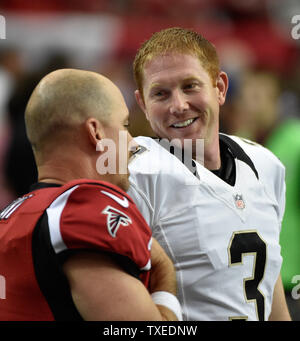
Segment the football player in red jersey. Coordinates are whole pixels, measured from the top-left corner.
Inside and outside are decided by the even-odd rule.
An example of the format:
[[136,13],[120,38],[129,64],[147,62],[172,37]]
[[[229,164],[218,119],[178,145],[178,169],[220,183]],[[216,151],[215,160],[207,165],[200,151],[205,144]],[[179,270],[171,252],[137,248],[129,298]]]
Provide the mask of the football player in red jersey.
[[97,160],[106,151],[101,143],[106,140],[115,141],[116,161],[118,167],[119,131],[126,132],[128,144],[132,139],[126,129],[128,122],[128,110],[119,89],[108,79],[96,73],[81,70],[63,69],[50,73],[40,81],[30,98],[25,113],[27,133],[35,155],[39,177],[31,192],[15,201],[0,213],[0,270],[2,287],[0,301],[0,320],[164,320],[181,320],[181,309],[176,297],[176,285],[173,264],[155,240],[151,239],[151,231],[132,200],[125,192],[128,188],[128,174],[100,174],[96,166]]

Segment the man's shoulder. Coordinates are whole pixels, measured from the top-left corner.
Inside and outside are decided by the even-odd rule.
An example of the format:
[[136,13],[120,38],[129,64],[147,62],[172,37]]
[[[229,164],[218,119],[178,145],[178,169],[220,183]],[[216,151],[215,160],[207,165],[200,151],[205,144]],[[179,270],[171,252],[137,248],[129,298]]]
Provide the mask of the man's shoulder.
[[134,137],[134,139],[137,143],[141,145],[147,146],[151,147],[149,146],[155,145],[156,141],[156,138],[155,137],[143,136],[136,136],[138,137]]
[[269,167],[273,168],[276,167],[284,169],[284,167],[280,160],[268,149],[262,145],[251,140],[244,138],[236,136],[230,135],[223,135],[227,136],[240,146],[252,161],[257,168],[261,168],[265,169]]
[[163,141],[160,139],[154,139],[147,137],[139,137],[134,139],[141,147],[141,151],[135,154],[133,159],[129,164],[130,180],[131,184],[136,184],[137,187],[147,193],[153,190],[153,188],[160,188],[171,191],[180,186],[184,186],[187,184],[198,184],[199,180],[194,176],[192,171],[196,169],[196,165],[192,164],[192,159],[182,160],[182,155],[177,155],[177,152],[172,153],[172,147],[167,140]]
[[[139,136],[134,138],[135,141],[140,147],[139,151],[134,155],[147,155],[152,154],[150,155],[157,154],[163,157],[168,157],[168,156],[172,157],[169,152],[170,147],[172,146],[172,142],[170,142],[166,139],[160,139],[155,137]],[[147,152],[148,153],[143,154],[146,150]]]
[[131,174],[139,173],[156,175],[159,174],[168,174],[172,172],[182,168],[180,160],[174,155],[170,151],[172,148],[172,144],[165,139],[161,139],[142,136],[134,138],[140,147],[129,164],[129,169]]

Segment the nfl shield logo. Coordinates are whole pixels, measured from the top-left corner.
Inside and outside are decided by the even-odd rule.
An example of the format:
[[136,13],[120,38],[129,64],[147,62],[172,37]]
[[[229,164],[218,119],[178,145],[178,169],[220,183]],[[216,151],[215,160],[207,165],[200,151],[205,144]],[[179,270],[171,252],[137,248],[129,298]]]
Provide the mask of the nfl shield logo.
[[238,194],[237,193],[234,197],[235,204],[238,209],[244,209],[245,207],[245,203],[243,199],[242,195]]

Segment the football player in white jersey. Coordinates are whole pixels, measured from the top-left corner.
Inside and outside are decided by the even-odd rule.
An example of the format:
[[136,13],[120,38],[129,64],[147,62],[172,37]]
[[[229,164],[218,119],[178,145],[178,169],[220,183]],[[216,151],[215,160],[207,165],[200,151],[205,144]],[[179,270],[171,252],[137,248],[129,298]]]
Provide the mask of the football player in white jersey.
[[[262,146],[231,136],[219,134],[219,110],[225,101],[229,78],[220,68],[217,54],[213,45],[196,32],[180,28],[169,28],[155,34],[140,47],[134,62],[134,71],[138,89],[135,93],[136,99],[159,140],[143,137],[135,138],[141,147],[130,165],[130,194],[151,227],[154,235],[172,259],[177,271],[178,295],[182,305],[185,320],[291,320],[284,296],[280,273],[282,259],[280,253],[279,236],[284,209],[285,197],[284,167],[276,157]],[[184,140],[192,141],[189,157],[180,158],[176,152],[180,146],[184,146]],[[200,162],[197,140],[204,141],[204,162]],[[162,146],[160,142],[170,140],[173,145],[173,153]]]

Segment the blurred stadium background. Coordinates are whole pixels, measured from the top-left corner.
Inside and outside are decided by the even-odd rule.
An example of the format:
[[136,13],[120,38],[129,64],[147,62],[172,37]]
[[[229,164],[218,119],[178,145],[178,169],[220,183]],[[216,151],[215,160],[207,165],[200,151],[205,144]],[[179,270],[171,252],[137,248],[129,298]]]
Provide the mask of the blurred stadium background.
[[[120,87],[130,110],[132,135],[153,135],[150,127],[135,102],[133,92],[135,88],[132,73],[132,63],[137,47],[154,32],[166,27],[179,26],[195,29],[215,44],[219,53],[223,70],[229,74],[230,85],[227,103],[221,110],[221,131],[249,138],[269,147],[280,157],[293,148],[294,153],[286,162],[289,175],[298,175],[292,179],[300,178],[300,39],[293,39],[291,32],[294,25],[290,22],[293,16],[300,15],[300,4],[299,0],[152,0],[17,0],[0,0],[0,14],[6,18],[6,39],[0,39],[0,208],[4,207],[10,200],[28,191],[29,185],[36,179],[36,172],[24,128],[24,108],[33,89],[42,76],[57,68],[71,67],[96,71],[106,75]],[[293,220],[300,229],[300,184],[293,182],[288,189],[294,187],[295,196],[288,200],[295,206]],[[294,129],[293,136],[298,134],[298,138],[291,138],[288,132],[282,140],[276,134],[286,123]],[[292,236],[300,243],[299,230],[297,236]]]

